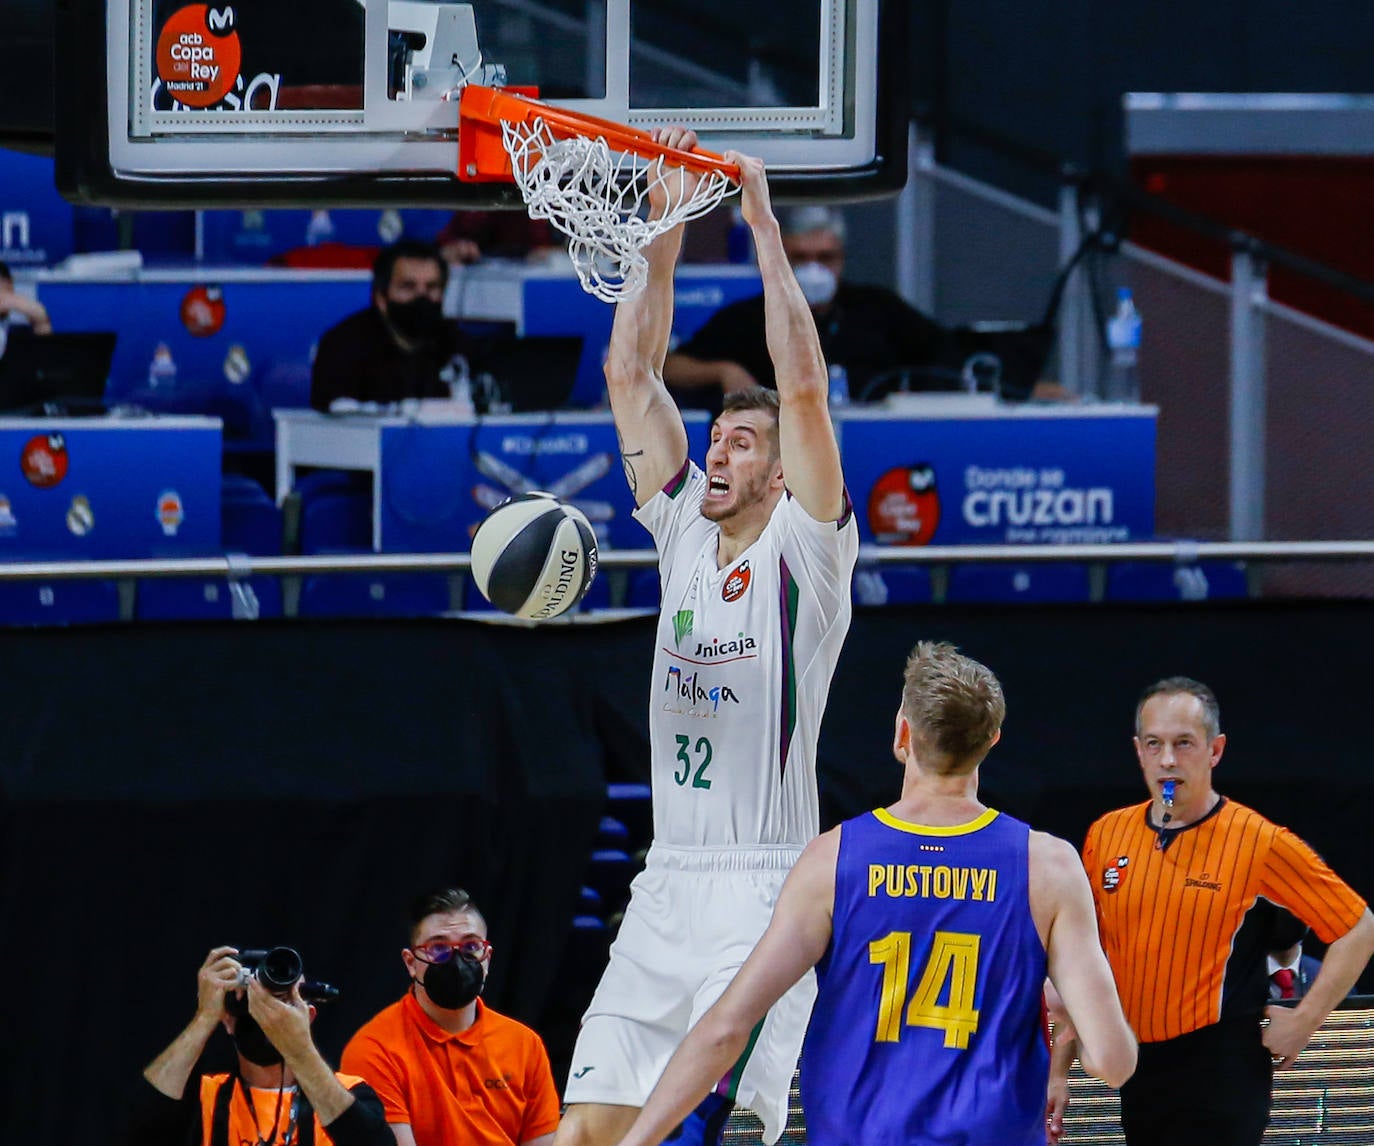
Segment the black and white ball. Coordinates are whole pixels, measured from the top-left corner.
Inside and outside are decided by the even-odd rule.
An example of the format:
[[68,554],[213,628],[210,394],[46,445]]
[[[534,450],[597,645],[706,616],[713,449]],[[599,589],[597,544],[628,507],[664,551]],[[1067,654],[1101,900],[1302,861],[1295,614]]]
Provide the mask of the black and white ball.
[[471,546],[471,572],[480,591],[496,608],[525,619],[548,620],[573,608],[583,598],[596,573],[597,551],[593,529],[583,512],[547,493],[533,492],[514,497],[493,508],[478,526]]

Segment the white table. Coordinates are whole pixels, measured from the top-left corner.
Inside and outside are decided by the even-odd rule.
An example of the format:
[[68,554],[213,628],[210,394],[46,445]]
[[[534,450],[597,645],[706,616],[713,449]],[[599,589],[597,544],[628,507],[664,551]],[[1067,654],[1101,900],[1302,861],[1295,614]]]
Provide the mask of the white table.
[[[386,426],[405,426],[416,419],[395,415],[355,414],[338,415],[321,413],[312,409],[280,409],[273,409],[275,428],[276,502],[280,507],[294,486],[298,467],[304,466],[370,472],[372,476],[373,510],[373,549],[379,551],[381,546],[381,434]],[[461,424],[472,419],[451,416],[449,422]]]

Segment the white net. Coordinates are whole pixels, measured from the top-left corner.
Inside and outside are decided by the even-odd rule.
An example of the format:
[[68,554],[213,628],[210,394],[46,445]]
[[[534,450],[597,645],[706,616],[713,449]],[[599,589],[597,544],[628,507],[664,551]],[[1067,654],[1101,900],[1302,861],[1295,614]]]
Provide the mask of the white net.
[[[532,218],[543,218],[569,237],[569,252],[583,288],[589,293],[610,303],[635,298],[647,284],[648,264],[642,250],[662,232],[712,211],[736,185],[722,172],[712,171],[698,178],[663,160],[648,160],[633,153],[614,151],[603,137],[555,137],[541,117],[527,123],[502,121],[503,141],[511,159],[514,176]],[[651,221],[644,216],[652,190],[662,188],[668,203],[662,216]]]

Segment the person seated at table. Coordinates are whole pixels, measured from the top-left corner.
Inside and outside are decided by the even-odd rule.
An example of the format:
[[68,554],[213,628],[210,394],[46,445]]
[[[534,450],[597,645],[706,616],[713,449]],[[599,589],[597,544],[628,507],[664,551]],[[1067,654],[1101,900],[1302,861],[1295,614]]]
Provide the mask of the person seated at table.
[[504,211],[456,211],[435,239],[442,257],[450,264],[469,265],[487,258],[511,259],[538,262],[563,249],[563,245],[551,224],[547,220],[531,218],[524,210]]
[[[849,282],[843,278],[846,254],[844,219],[837,211],[824,207],[803,207],[781,217],[784,249],[814,317],[827,364],[845,369],[849,394],[858,400],[880,374],[902,367],[928,367],[937,361],[943,332],[940,325],[886,288]],[[763,294],[724,306],[666,360],[663,376],[681,405],[719,411],[724,396],[757,384],[776,389],[765,337]]]
[[0,358],[3,356],[11,338],[51,334],[52,326],[47,310],[38,300],[19,293],[15,288],[13,276],[7,263],[0,262]]
[[449,269],[434,244],[403,239],[379,252],[373,266],[371,306],[344,319],[321,336],[312,369],[311,406],[325,412],[339,399],[387,404],[410,398],[447,398],[451,393],[446,373],[461,366],[459,361],[467,352],[467,341],[455,323],[445,318],[441,307]]

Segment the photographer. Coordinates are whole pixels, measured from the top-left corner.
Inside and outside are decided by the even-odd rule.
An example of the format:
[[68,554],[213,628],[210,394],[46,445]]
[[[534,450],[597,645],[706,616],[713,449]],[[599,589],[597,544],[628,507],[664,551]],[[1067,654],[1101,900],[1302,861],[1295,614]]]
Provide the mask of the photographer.
[[[377,1096],[363,1080],[333,1072],[313,1044],[310,1028],[316,1009],[303,999],[299,957],[288,949],[242,954],[234,947],[217,947],[210,952],[199,970],[197,1011],[190,1023],[144,1071],[129,1140],[132,1146],[302,1146],[330,1141],[338,1146],[395,1146]],[[220,1024],[232,1036],[237,1052],[237,1068],[233,1073],[202,1075],[194,1086],[187,1086],[210,1036]]]
[[480,998],[492,951],[485,920],[465,891],[451,887],[419,897],[412,906],[410,934],[401,956],[412,985],[406,995],[366,1023],[352,1038],[342,1054],[345,1067],[369,1080],[381,1098],[398,1146],[548,1146],[559,1122],[559,1103],[547,1053],[536,1032],[488,1007]]

